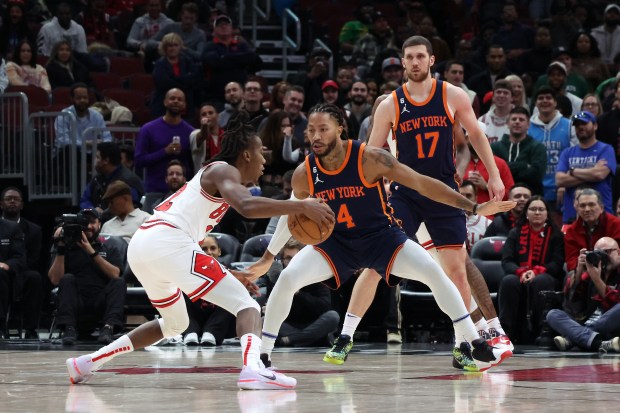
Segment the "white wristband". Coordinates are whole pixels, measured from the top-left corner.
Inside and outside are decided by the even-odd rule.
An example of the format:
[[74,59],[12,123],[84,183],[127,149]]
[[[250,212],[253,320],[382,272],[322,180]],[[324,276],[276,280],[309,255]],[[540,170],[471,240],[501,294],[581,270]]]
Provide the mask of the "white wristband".
[[[267,249],[273,256],[277,255],[292,236],[292,235],[288,227],[288,215],[282,215],[280,217],[274,233],[267,248]],[[294,193],[291,193],[290,201],[302,201],[295,197]]]

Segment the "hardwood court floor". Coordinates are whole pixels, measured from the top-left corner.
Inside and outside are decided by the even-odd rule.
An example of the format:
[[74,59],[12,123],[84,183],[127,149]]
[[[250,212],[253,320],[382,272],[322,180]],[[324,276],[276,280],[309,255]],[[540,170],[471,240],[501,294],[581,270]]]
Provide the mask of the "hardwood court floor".
[[274,364],[298,380],[296,391],[239,391],[236,385],[241,358],[238,346],[228,345],[217,348],[153,347],[116,358],[84,385],[70,385],[64,363],[67,357],[93,351],[94,345],[80,345],[68,351],[59,345],[11,340],[0,343],[0,412],[93,412],[102,413],[125,412],[153,413],[158,412],[230,412],[253,413],[291,412],[346,413],[373,412],[542,412],[595,412],[614,411],[620,396],[620,354],[569,353],[547,352],[533,348],[517,348],[514,356],[503,364],[484,373],[462,373],[451,366],[450,349],[444,345],[405,344],[401,346],[357,343],[344,366],[335,366],[322,362],[323,347],[274,351]]

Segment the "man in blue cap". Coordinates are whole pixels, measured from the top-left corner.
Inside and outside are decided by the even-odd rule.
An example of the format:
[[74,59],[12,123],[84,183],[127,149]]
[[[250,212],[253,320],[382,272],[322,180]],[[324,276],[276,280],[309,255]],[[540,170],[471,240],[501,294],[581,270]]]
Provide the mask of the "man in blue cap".
[[580,144],[562,150],[556,172],[556,184],[558,188],[562,187],[566,188],[563,200],[563,223],[568,223],[575,219],[576,213],[574,205],[575,192],[578,187],[589,187],[595,189],[601,194],[606,212],[612,213],[612,185],[616,167],[616,158],[612,146],[596,140],[597,121],[595,116],[587,111],[580,111],[571,118]]

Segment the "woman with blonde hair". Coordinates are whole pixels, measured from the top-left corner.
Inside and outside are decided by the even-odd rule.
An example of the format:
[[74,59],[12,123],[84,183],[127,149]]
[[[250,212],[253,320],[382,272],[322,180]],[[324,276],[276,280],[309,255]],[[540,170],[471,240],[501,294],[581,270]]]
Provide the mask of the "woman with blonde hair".
[[596,116],[597,118],[603,114],[603,108],[602,103],[597,94],[593,93],[587,93],[583,98],[581,109],[589,112]]
[[506,80],[510,82],[512,89],[512,101],[515,107],[520,106],[529,110],[528,101],[525,91],[524,83],[522,79],[517,75],[512,74],[505,77]]
[[192,58],[182,52],[184,45],[182,38],[176,33],[169,33],[162,37],[159,47],[159,52],[162,57],[155,62],[153,70],[153,78],[155,86],[151,103],[151,114],[154,116],[162,116],[166,110],[163,105],[164,97],[169,90],[175,88],[181,89],[184,93],[186,98],[186,106],[187,114],[191,117],[195,116],[195,91],[199,90],[198,65],[193,62]]

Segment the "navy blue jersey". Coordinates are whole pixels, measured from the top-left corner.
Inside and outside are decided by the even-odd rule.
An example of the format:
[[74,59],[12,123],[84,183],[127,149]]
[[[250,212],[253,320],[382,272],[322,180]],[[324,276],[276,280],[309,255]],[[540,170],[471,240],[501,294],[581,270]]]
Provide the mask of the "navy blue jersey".
[[373,268],[391,285],[397,284],[401,278],[389,275],[396,256],[408,238],[392,218],[392,209],[386,203],[386,196],[382,181],[371,183],[367,182],[363,175],[362,160],[363,152],[366,144],[358,141],[348,140],[347,151],[344,162],[337,170],[329,171],[322,168],[317,158],[312,154],[307,157],[305,162],[311,196],[324,199],[336,215],[336,222],[333,233],[328,239],[313,247],[323,255],[333,270],[334,277],[323,283],[331,288],[337,288],[348,280],[361,268]]
[[[439,180],[458,191],[458,184],[455,179],[455,148],[453,132],[454,119],[447,106],[447,83],[439,80],[433,80],[433,85],[428,97],[424,102],[414,102],[404,85],[391,93],[396,110],[393,134],[396,145],[396,156],[399,161],[420,173]],[[414,237],[421,223],[425,222],[430,235],[437,248],[450,248],[462,246],[466,238],[465,214],[462,210],[434,201],[394,181],[391,186],[392,195],[390,201],[395,215],[400,221],[406,234],[410,237]]]
[[336,215],[336,223],[333,232],[350,234],[354,236],[363,235],[373,231],[387,227],[393,223],[392,210],[387,204],[387,197],[382,182],[368,183],[363,175],[362,158],[365,144],[349,139],[344,163],[336,170],[330,171],[323,168],[314,154],[308,155],[305,162],[309,184],[309,191],[311,196],[324,199]]
[[[399,161],[421,174],[433,177],[445,183],[455,189],[459,188],[455,178],[456,169],[455,164],[455,147],[453,133],[454,120],[447,106],[447,83],[439,80],[433,80],[433,85],[428,97],[424,102],[414,102],[406,88],[406,84],[392,92],[396,112],[393,130],[393,135],[396,142],[396,156]],[[401,186],[399,189],[409,193],[413,199],[423,197],[415,191]]]

